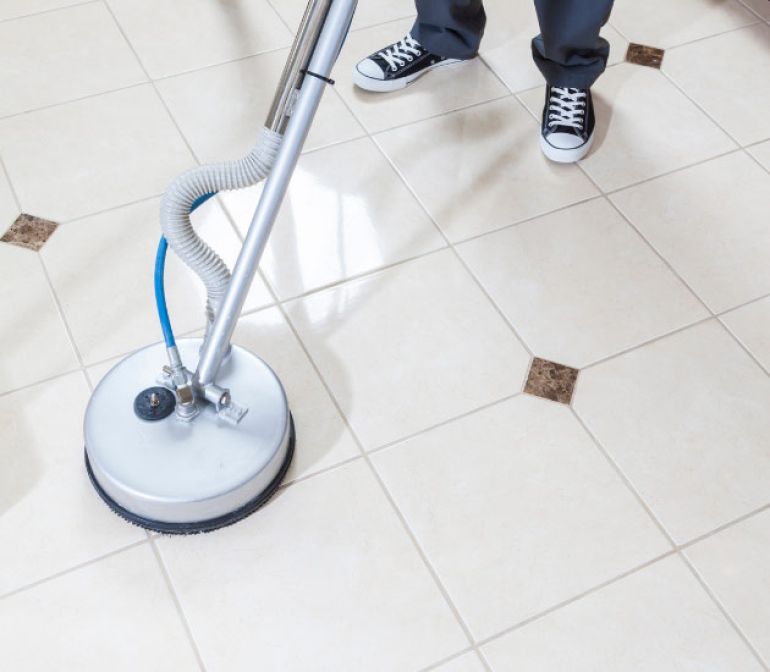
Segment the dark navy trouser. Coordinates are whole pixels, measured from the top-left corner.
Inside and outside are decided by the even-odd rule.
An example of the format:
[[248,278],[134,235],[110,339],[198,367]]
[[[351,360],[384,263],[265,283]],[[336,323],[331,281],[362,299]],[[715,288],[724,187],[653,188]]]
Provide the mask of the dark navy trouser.
[[[541,33],[532,39],[532,52],[535,62],[549,84],[556,86],[588,88],[604,70],[609,52],[609,44],[598,33],[609,17],[614,0],[534,0]],[[477,53],[484,29],[486,18],[482,0],[416,0],[418,16],[411,34],[432,53],[451,58],[471,58]]]

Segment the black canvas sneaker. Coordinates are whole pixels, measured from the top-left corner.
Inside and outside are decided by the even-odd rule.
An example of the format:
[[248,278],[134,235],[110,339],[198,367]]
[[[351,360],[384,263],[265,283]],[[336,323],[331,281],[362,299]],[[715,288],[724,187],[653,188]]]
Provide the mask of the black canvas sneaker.
[[541,129],[541,147],[545,155],[554,162],[571,163],[582,159],[588,152],[592,143],[595,123],[594,111],[590,89],[552,87],[546,85],[546,96]]
[[442,57],[429,52],[413,38],[411,34],[407,34],[403,39],[384,48],[358,63],[353,70],[353,83],[363,89],[376,92],[388,92],[403,88],[430,70],[461,62],[461,60]]

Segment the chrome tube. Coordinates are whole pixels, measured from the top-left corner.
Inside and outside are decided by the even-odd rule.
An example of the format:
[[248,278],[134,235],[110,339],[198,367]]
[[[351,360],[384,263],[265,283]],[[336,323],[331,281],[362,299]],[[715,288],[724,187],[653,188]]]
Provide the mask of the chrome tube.
[[300,86],[304,76],[302,72],[307,66],[318,39],[332,0],[310,0],[307,6],[282,73],[276,92],[264,125],[269,129],[282,134],[285,132],[291,110],[291,105],[293,98]]
[[[295,103],[288,109],[289,117],[282,144],[264,188],[232,274],[231,281],[203,347],[198,367],[194,377],[194,386],[199,390],[214,383],[222,361],[226,353],[242,307],[255,275],[264,249],[323,93],[327,83],[323,78],[328,78],[343,44],[356,6],[356,0],[332,0],[319,36],[313,47],[307,71],[314,74],[305,76]],[[327,0],[316,0],[321,4]]]

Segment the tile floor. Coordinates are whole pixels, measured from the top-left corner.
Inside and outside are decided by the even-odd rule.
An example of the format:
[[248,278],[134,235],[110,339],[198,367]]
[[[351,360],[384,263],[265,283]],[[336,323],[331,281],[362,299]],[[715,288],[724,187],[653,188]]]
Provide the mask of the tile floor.
[[[255,138],[303,7],[300,0],[0,0],[0,444],[0,668],[12,672],[69,670],[418,672],[770,670],[770,115],[770,4],[765,0],[619,0],[604,33],[612,47],[609,69],[595,87],[600,122],[594,151],[578,166],[555,166],[542,158],[536,140],[542,85],[527,50],[537,22],[530,0],[486,0],[489,25],[480,58],[385,98],[352,89],[349,70],[357,58],[404,32],[414,14],[411,0],[363,0],[301,160],[234,338],[272,364],[286,386],[298,427],[298,451],[285,485],[267,508],[236,526],[195,538],[158,537],[121,522],[100,503],[83,473],[81,421],[90,390],[119,358],[159,337],[150,296],[159,197],[174,176],[192,164],[243,154]],[[232,264],[260,187],[213,199],[194,216],[199,229]],[[179,332],[197,333],[203,325],[200,287],[174,259],[169,268],[172,310]],[[625,61],[629,44],[664,50],[659,69]],[[33,217],[59,224],[32,227]]]

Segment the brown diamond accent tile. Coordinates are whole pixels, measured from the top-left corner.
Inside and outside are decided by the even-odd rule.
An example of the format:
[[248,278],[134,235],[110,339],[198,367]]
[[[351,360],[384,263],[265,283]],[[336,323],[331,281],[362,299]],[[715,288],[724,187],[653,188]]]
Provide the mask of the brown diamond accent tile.
[[524,391],[533,395],[566,404],[570,403],[578,374],[578,370],[567,366],[535,357],[532,363]]
[[0,239],[0,242],[10,243],[36,251],[40,250],[50,237],[58,226],[58,224],[54,222],[30,215],[22,213]]
[[636,64],[660,69],[665,50],[649,46],[635,43],[630,43],[626,55],[626,61]]

